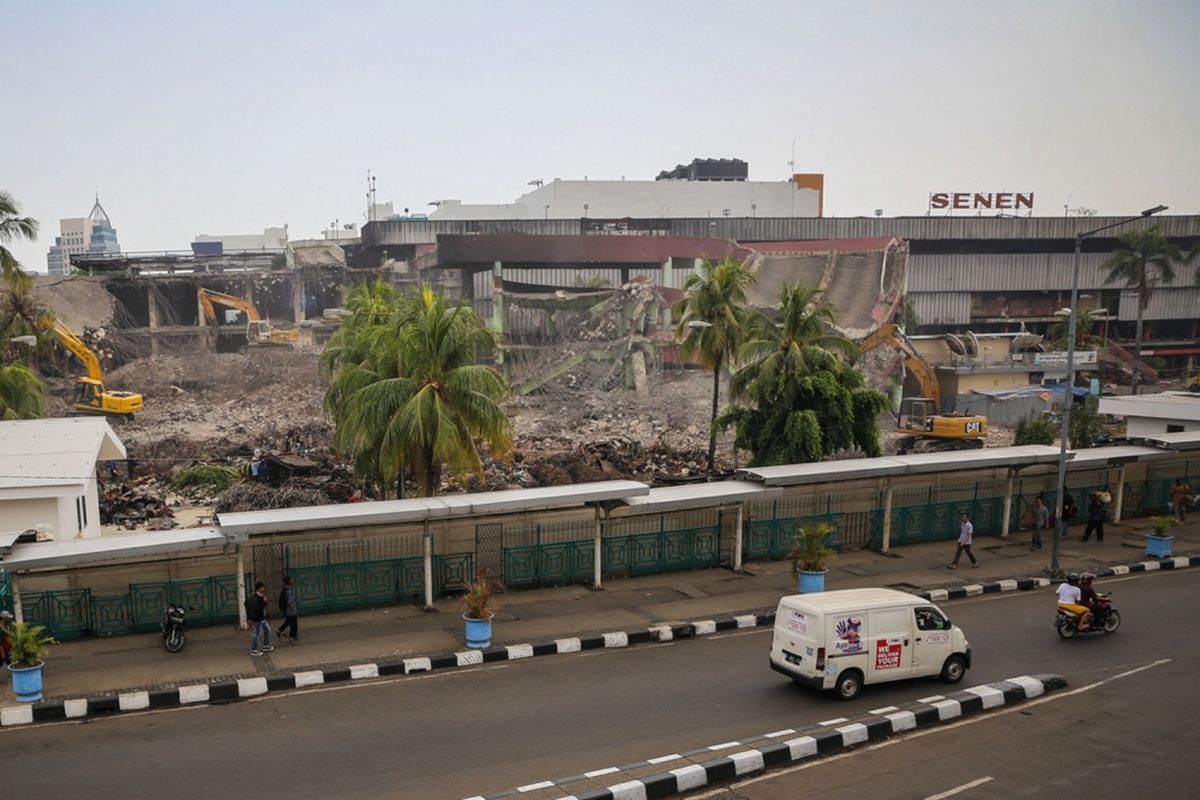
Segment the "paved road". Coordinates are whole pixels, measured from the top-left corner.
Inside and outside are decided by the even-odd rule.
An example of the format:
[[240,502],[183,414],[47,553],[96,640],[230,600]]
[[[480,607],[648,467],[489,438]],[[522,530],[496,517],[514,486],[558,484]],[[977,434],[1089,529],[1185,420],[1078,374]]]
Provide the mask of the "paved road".
[[[3,732],[0,737],[7,763],[22,766],[6,778],[11,793],[53,790],[58,796],[121,797],[152,791],[172,799],[258,792],[295,798],[460,798],[718,743],[902,703],[941,691],[936,679],[875,687],[850,704],[798,688],[766,668],[768,631],[740,631],[695,641],[556,657],[265,698],[253,702]],[[1059,642],[1051,627],[1053,599],[1049,591],[996,595],[943,605],[953,619],[968,630],[977,663],[966,680],[973,684],[1030,672],[1063,672],[1075,686],[1158,657],[1194,665],[1198,650],[1194,613],[1200,570],[1107,581],[1126,622],[1117,635]],[[1020,745],[1007,739],[990,750]]]

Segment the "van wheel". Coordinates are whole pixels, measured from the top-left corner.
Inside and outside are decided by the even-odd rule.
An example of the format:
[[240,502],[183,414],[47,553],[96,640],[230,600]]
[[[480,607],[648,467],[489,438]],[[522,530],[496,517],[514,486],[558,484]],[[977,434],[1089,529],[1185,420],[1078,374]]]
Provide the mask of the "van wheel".
[[961,655],[955,654],[947,658],[942,668],[940,677],[943,682],[950,684],[955,684],[961,681],[965,675],[966,669],[965,659]]
[[862,687],[862,674],[856,670],[848,670],[839,676],[835,687],[835,691],[840,700],[850,700],[856,697],[859,693]]

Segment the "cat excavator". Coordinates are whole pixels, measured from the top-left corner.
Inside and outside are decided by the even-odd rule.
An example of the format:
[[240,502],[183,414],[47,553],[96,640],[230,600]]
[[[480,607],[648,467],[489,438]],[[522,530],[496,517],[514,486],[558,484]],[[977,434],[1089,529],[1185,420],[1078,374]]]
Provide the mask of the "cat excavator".
[[916,350],[901,328],[892,323],[881,326],[858,346],[860,355],[885,344],[901,354],[905,364],[920,384],[922,396],[902,398],[897,429],[903,435],[898,446],[898,453],[939,451],[982,448],[988,431],[987,418],[977,415],[940,414],[940,386],[933,368]]
[[274,328],[269,321],[262,318],[252,303],[240,297],[198,287],[197,296],[205,316],[209,322],[217,322],[217,315],[215,305],[222,305],[236,310],[244,314],[247,320],[246,337],[248,345],[258,347],[285,347],[294,348],[299,343],[299,330]]
[[129,419],[143,408],[143,398],[140,393],[106,390],[99,359],[91,349],[60,320],[48,317],[37,324],[40,329],[50,331],[60,343],[83,363],[87,371],[87,376],[78,378],[74,388],[73,411],[94,414],[102,414]]

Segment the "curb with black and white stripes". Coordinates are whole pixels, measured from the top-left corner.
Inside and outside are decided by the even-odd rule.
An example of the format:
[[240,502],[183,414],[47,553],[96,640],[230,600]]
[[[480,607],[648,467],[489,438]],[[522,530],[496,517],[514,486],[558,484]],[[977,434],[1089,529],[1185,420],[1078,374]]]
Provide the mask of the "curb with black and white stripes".
[[[0,708],[0,727],[76,719],[127,712],[162,709],[209,703],[216,704],[249,699],[274,692],[282,692],[334,683],[361,680],[534,657],[694,638],[723,631],[773,625],[775,613],[773,608],[726,617],[657,625],[632,631],[618,631],[589,636],[561,638],[546,642],[517,644],[431,656],[297,672],[272,676],[258,676],[213,682]],[[932,602],[1003,592],[1034,589],[1051,585],[1047,578],[1025,578],[914,592]],[[1107,576],[1200,566],[1200,556],[1161,559],[1096,569],[1096,575]]]
[[[869,716],[855,722],[844,719],[831,720],[804,731],[789,729],[686,753],[671,755],[618,767],[595,770],[581,775],[539,782],[494,794],[474,796],[466,800],[495,800],[545,789],[558,789],[585,779],[635,770],[676,760],[694,762],[645,777],[622,781],[605,787],[559,796],[559,800],[649,800],[727,783],[737,779],[817,757],[823,757],[900,734],[1035,698],[1068,685],[1065,678],[1057,673],[1017,677],[970,688],[944,696],[929,697],[903,708],[890,707],[873,710]],[[755,745],[722,757],[695,763],[697,759],[715,751],[748,746]]]

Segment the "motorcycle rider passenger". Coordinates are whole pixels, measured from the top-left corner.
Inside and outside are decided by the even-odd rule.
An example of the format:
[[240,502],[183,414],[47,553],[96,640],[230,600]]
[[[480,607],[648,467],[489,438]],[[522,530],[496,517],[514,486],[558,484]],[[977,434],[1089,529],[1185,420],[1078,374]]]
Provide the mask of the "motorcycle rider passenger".
[[[1081,632],[1088,630],[1088,625],[1091,615],[1088,606],[1082,604],[1082,591],[1080,587],[1080,577],[1078,573],[1072,572],[1068,574],[1066,582],[1059,585],[1057,589],[1057,605],[1060,610],[1076,616],[1077,622],[1077,629]],[[1095,594],[1094,589],[1091,594]]]

